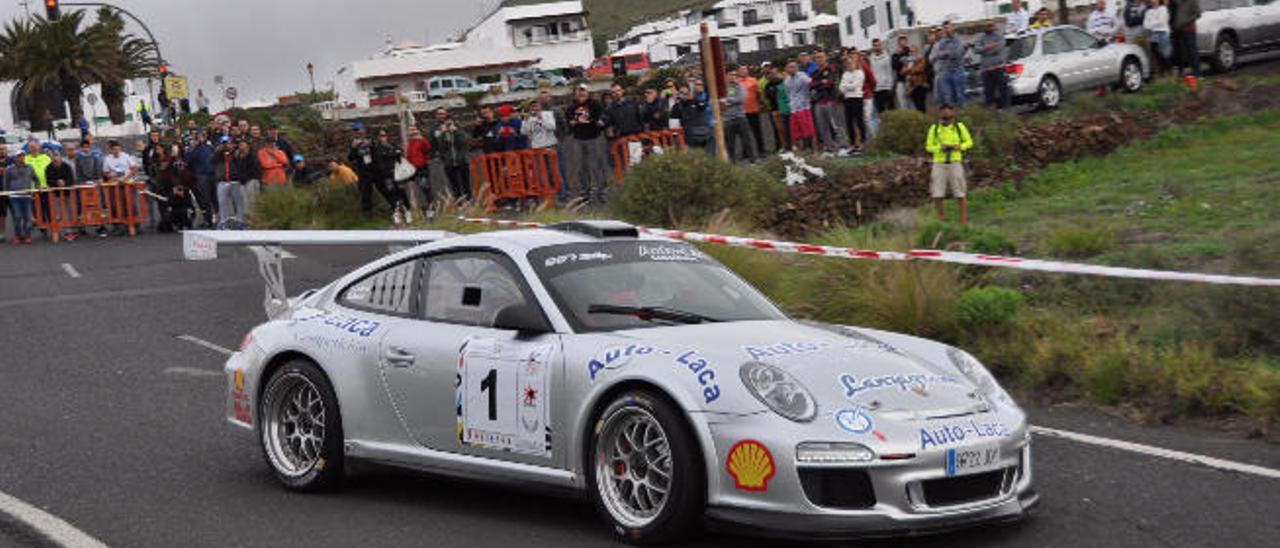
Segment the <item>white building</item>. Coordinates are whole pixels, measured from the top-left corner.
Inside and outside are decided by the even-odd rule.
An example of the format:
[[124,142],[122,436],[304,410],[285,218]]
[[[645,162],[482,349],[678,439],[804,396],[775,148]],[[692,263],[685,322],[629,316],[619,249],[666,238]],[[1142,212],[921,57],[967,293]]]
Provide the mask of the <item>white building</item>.
[[369,95],[399,94],[425,91],[425,81],[434,76],[451,75],[466,76],[480,83],[500,82],[503,74],[515,69],[532,67],[546,70],[586,67],[593,59],[593,44],[587,21],[587,14],[580,0],[574,0],[532,5],[500,7],[462,35],[458,41],[426,46],[410,43],[390,45],[370,59],[352,63],[351,77],[361,96],[354,101],[364,107]]
[[721,37],[726,57],[734,60],[739,53],[749,53],[812,45],[816,42],[818,28],[835,26],[839,22],[835,16],[815,12],[811,0],[722,0],[706,10],[683,11],[679,17],[638,26],[609,44],[611,54],[647,53],[653,62],[666,62],[696,50],[701,37],[699,24],[707,22],[713,34]]
[[[125,107],[126,123],[118,125],[111,124],[106,105],[100,100],[101,94],[99,86],[95,85],[85,88],[82,94],[82,104],[85,117],[90,121],[90,131],[100,137],[116,137],[145,134],[147,128],[138,117],[138,105],[145,103],[150,109],[154,102],[154,98],[149,96],[144,81],[125,81]],[[30,120],[19,120],[19,99],[16,95],[16,84],[12,82],[0,82],[0,96],[8,100],[7,108],[0,108],[0,129],[4,130],[8,142],[23,139],[29,134]],[[58,139],[76,139],[80,134],[76,121],[70,119],[69,107],[65,103],[60,107],[55,107],[50,110],[55,114],[52,123],[55,128],[64,128],[55,130]]]
[[[902,28],[939,25],[945,21],[971,21],[1005,16],[1011,10],[1011,0],[837,0],[837,14],[839,18],[842,46],[868,50],[873,39],[885,37],[891,31]],[[1025,0],[1023,4],[1031,14],[1047,4],[1050,9],[1057,10],[1058,0]],[[1068,0],[1068,6],[1072,9],[1093,4],[1093,0]]]

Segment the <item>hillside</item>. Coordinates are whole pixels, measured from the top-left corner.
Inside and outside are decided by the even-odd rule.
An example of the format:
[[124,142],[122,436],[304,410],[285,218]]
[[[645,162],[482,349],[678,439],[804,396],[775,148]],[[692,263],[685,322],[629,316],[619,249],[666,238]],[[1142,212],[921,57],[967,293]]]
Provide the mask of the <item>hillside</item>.
[[[653,0],[639,1],[599,0],[583,0],[586,8],[590,14],[589,19],[598,54],[603,51],[605,41],[624,33],[637,24],[671,15],[686,9],[705,8],[714,4],[719,0]],[[814,0],[815,11],[835,13],[836,0]],[[505,0],[504,5],[527,5],[544,3],[549,0]]]

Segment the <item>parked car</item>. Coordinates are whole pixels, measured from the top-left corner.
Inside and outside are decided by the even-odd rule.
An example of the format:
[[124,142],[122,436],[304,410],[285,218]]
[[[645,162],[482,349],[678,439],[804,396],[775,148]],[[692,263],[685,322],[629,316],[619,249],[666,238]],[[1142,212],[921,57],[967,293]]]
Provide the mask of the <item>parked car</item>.
[[1057,26],[1025,32],[1009,38],[1008,70],[1011,92],[1016,103],[1037,103],[1045,108],[1056,108],[1067,93],[1106,86],[1117,87],[1129,93],[1140,91],[1150,75],[1150,62],[1144,48],[1133,44],[1100,41],[1076,26]]
[[1201,5],[1204,13],[1197,23],[1197,40],[1200,57],[1209,61],[1215,71],[1226,72],[1233,70],[1237,65],[1241,54],[1250,53],[1280,48],[1280,0],[1202,0]]
[[586,74],[588,78],[604,75],[609,75],[613,74],[613,65],[616,59],[621,59],[621,62],[625,63],[626,74],[635,75],[641,74],[652,68],[649,58],[647,54],[628,54],[623,56],[608,56],[597,58],[587,70]]
[[513,71],[506,75],[506,85],[508,91],[515,91],[536,89],[540,86],[544,84],[551,86],[562,86],[568,84],[568,79],[558,74],[534,69],[525,69],[527,70]]
[[428,98],[433,99],[443,98],[450,95],[490,91],[491,85],[479,84],[468,78],[460,76],[437,76],[427,80],[425,84]]

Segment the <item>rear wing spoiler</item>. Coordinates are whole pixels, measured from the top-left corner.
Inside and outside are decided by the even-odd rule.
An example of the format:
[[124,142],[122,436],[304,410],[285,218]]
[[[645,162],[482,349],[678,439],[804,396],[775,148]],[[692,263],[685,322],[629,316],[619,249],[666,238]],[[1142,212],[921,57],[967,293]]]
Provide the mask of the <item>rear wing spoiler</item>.
[[220,247],[246,247],[254,254],[258,262],[259,272],[265,283],[264,309],[269,319],[275,319],[288,311],[290,306],[284,282],[283,263],[285,246],[332,246],[351,245],[356,246],[383,245],[404,248],[454,237],[454,233],[443,231],[419,230],[249,230],[245,231],[187,231],[183,233],[183,252],[185,259],[193,261],[217,260]]

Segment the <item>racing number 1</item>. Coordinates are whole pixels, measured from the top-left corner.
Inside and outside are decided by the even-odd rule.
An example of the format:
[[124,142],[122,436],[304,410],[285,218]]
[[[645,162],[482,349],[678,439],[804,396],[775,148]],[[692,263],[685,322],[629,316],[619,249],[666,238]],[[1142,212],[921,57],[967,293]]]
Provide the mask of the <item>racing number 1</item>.
[[480,383],[480,388],[482,392],[488,392],[488,417],[490,421],[497,421],[497,399],[496,395],[497,381],[497,369],[491,369],[487,375]]

